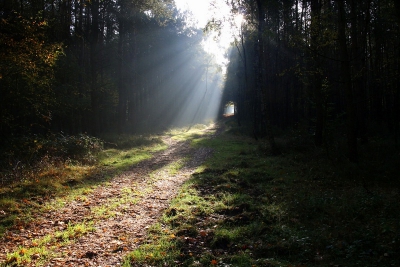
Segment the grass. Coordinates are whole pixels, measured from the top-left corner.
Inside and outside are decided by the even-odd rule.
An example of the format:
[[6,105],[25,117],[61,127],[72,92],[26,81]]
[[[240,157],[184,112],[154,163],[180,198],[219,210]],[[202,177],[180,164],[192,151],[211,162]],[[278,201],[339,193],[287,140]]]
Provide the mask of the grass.
[[11,265],[15,264],[18,266],[24,265],[29,263],[34,259],[39,259],[38,264],[41,264],[45,258],[46,259],[50,254],[50,252],[45,247],[41,246],[39,247],[34,247],[26,249],[27,248],[19,247],[18,250],[8,255],[6,264],[10,264]]
[[88,232],[92,232],[96,230],[93,226],[93,221],[88,221],[90,222],[85,222],[74,224],[68,224],[66,229],[62,231],[59,231],[55,233],[55,238],[59,240],[64,242],[64,243],[77,238],[83,235]]
[[391,154],[392,158],[387,155],[382,155],[384,144],[373,142],[366,147],[360,148],[371,154],[364,154],[361,165],[355,166],[337,158],[331,149],[329,155],[322,149],[311,147],[302,147],[288,137],[276,140],[284,152],[278,156],[272,156],[266,141],[256,141],[241,134],[235,129],[229,129],[213,139],[188,135],[194,147],[212,147],[214,151],[213,157],[203,164],[183,187],[157,224],[153,234],[158,237],[142,245],[126,257],[124,266],[306,266],[398,266],[400,249],[400,210],[396,162],[399,158],[398,150]]
[[64,230],[58,231],[51,235],[47,235],[43,237],[36,239],[32,239],[31,246],[27,247],[20,246],[16,251],[7,254],[7,260],[0,266],[23,266],[29,263],[33,260],[35,260],[37,265],[41,265],[50,257],[56,255],[54,251],[56,247],[65,246],[69,244],[86,233],[95,231],[92,220],[88,222],[84,221],[85,222],[74,224],[68,224]]
[[[156,224],[150,228],[146,243],[142,244],[139,249],[133,251],[130,255],[130,260],[134,259],[139,262],[143,262],[145,261],[150,263],[154,262],[165,261],[169,261],[173,259],[179,255],[173,254],[177,252],[173,249],[176,244],[176,238],[173,234],[169,234],[167,230],[163,229],[162,225]],[[122,266],[130,266],[130,262],[126,260]],[[151,242],[157,242],[157,246],[153,246]]]
[[184,166],[188,159],[187,158],[183,158],[174,162],[168,166],[168,174],[172,176],[177,174]]
[[[213,124],[207,125],[201,124],[197,124],[189,128],[178,128],[170,129],[170,130],[166,132],[166,134],[179,141],[193,141],[195,140],[204,138],[204,133],[203,131],[215,125]],[[210,131],[211,134],[214,131]]]
[[162,142],[159,138],[147,138],[141,137],[140,139],[131,137],[125,137],[125,139],[120,140],[121,145],[116,145],[117,148],[110,148],[105,150],[101,152],[99,156],[100,162],[103,166],[107,166],[120,171],[124,171],[131,166],[141,161],[151,158],[153,153],[166,149],[167,145]]

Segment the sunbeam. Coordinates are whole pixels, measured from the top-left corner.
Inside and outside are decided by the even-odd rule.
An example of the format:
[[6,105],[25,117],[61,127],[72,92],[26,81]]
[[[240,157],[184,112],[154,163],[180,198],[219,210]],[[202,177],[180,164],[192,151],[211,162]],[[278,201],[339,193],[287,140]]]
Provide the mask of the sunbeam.
[[[143,56],[143,64],[139,70],[138,75],[142,80],[140,94],[145,93],[145,101],[138,104],[144,112],[135,115],[138,117],[135,120],[137,128],[147,131],[158,130],[163,130],[173,127],[181,127],[199,123],[205,123],[213,120],[217,117],[220,103],[222,86],[221,82],[222,78],[213,57],[204,51],[202,44],[203,37],[200,31],[198,35],[189,37],[182,35],[175,39],[171,38],[160,46],[157,44],[151,45]],[[159,74],[155,76],[148,73],[155,73]]]
[[175,37],[170,36],[171,32],[155,27],[153,31],[149,30],[137,33],[137,41],[145,43],[140,47],[147,47],[141,51],[136,59],[138,68],[134,71],[137,78],[136,90],[132,90],[132,101],[136,101],[133,106],[137,107],[137,111],[129,111],[132,115],[132,125],[136,130],[143,131],[165,130],[171,127],[179,127],[188,126],[198,123],[206,123],[214,120],[223,113],[221,102],[226,67],[229,62],[226,52],[233,38],[232,26],[224,25],[219,32],[209,31],[203,35],[203,29],[212,18],[222,21],[230,15],[230,8],[223,0],[217,1],[200,1],[178,0],[176,2],[178,9],[186,14],[183,21],[192,25],[184,27],[193,27],[189,34],[182,32],[178,32]]
[[[156,68],[164,68],[163,64],[168,64],[170,69],[162,78],[162,84],[157,84],[164,89],[159,91],[158,97],[162,100],[154,110],[148,106],[149,113],[147,121],[151,124],[159,124],[165,126],[183,126],[215,120],[217,116],[223,115],[224,110],[221,101],[226,69],[229,62],[227,53],[243,17],[232,18],[230,6],[223,0],[214,1],[210,0],[199,1],[187,0],[175,0],[176,5],[181,12],[186,14],[185,21],[189,26],[202,30],[211,20],[223,22],[217,31],[208,31],[204,34],[200,34],[195,38],[201,38],[200,42],[196,44],[197,52],[192,45],[189,49],[176,42],[167,44],[162,51],[158,51],[158,60],[156,64]],[[155,84],[156,80],[151,82]]]

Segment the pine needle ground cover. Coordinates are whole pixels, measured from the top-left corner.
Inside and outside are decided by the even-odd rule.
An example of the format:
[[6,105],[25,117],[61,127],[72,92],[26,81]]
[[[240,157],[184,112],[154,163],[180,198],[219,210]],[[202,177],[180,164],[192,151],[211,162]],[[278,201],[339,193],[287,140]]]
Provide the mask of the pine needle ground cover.
[[[400,241],[399,230],[399,195],[395,181],[395,161],[384,166],[372,163],[373,155],[365,156],[363,167],[350,165],[345,162],[333,162],[324,151],[317,149],[299,150],[289,139],[278,140],[283,152],[280,156],[271,156],[266,142],[254,140],[238,133],[235,129],[231,129],[213,138],[206,137],[192,138],[192,146],[213,148],[213,156],[203,164],[185,185],[158,222],[150,228],[147,240],[125,258],[124,266],[399,266]],[[373,176],[380,171],[386,178]],[[379,153],[375,146],[374,153]]]

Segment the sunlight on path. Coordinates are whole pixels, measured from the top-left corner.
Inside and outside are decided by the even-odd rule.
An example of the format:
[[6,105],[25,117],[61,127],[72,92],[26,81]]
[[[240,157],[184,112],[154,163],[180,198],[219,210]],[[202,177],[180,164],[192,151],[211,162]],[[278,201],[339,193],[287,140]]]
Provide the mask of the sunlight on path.
[[[178,141],[171,137],[163,137],[170,147],[166,150],[155,154],[153,158],[141,162],[133,167],[128,171],[114,178],[106,184],[97,188],[92,192],[75,199],[56,210],[52,210],[35,218],[34,222],[16,230],[8,231],[0,241],[0,261],[12,265],[17,263],[23,266],[116,266],[120,265],[124,255],[136,248],[145,240],[146,232],[149,226],[156,222],[163,210],[168,207],[170,201],[176,194],[181,186],[204,160],[212,153],[211,149],[204,148],[196,149],[192,148],[189,141]],[[210,134],[209,129],[205,129],[204,133]],[[177,167],[176,162],[185,162]]]

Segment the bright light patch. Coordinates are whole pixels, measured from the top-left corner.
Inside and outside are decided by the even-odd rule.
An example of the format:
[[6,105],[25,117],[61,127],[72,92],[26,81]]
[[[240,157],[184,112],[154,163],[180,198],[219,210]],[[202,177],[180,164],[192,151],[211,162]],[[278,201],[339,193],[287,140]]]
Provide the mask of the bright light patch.
[[215,32],[211,32],[208,34],[203,42],[203,47],[207,52],[215,57],[215,61],[224,69],[228,62],[226,55],[225,55],[234,38],[234,36],[238,34],[238,30],[243,19],[243,16],[236,16],[233,25],[230,21],[231,15],[231,11],[230,7],[225,0],[219,0],[215,1],[211,0],[175,0],[177,7],[182,11],[188,11],[193,15],[192,19],[197,22],[194,25],[198,28],[205,28],[209,21],[213,20],[222,22],[222,26],[219,33]]
[[[221,101],[225,70],[229,62],[227,52],[229,47],[240,27],[233,26],[241,23],[241,19],[232,19],[230,11],[230,7],[225,0],[175,0],[177,8],[188,16],[185,19],[189,27],[195,27],[199,29],[204,29],[210,20],[221,22],[220,32],[210,31],[204,36],[200,46],[210,57],[200,53],[197,57],[196,52],[178,48],[182,44],[170,42],[166,45],[164,53],[166,61],[158,60],[155,65],[159,66],[168,65],[169,71],[159,84],[155,79],[153,84],[147,85],[151,87],[174,88],[174,90],[162,90],[154,99],[164,99],[158,102],[158,109],[152,112],[149,106],[149,113],[146,122],[151,125],[156,124],[163,124],[160,126],[186,126],[198,123],[205,123],[216,119],[218,113],[223,116],[224,110],[221,106]],[[234,105],[228,108],[229,114],[234,113]],[[147,103],[154,103],[152,100]],[[171,62],[172,57],[175,61]]]
[[224,112],[224,116],[227,117],[231,116],[235,114],[235,107],[234,103],[228,103],[225,107]]
[[203,28],[206,24],[209,18],[209,9],[211,1],[209,0],[175,0],[176,6],[182,11],[189,11],[193,14],[194,18],[197,21],[196,26],[199,28]]

